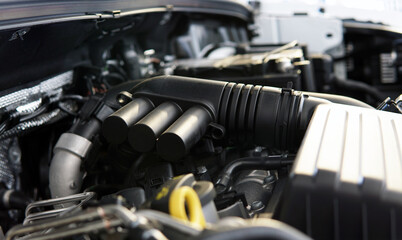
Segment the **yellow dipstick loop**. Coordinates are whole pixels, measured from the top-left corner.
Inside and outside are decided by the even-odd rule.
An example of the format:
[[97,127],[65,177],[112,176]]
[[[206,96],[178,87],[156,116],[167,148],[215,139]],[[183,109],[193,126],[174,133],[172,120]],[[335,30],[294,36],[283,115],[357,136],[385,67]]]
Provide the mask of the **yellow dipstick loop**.
[[[171,195],[169,199],[169,209],[170,215],[179,219],[183,220],[187,222],[188,221],[194,224],[198,225],[202,228],[204,228],[206,224],[202,209],[201,203],[199,198],[197,194],[192,187],[184,186],[177,189],[173,190]],[[187,204],[190,220],[188,219],[185,207],[187,202]]]

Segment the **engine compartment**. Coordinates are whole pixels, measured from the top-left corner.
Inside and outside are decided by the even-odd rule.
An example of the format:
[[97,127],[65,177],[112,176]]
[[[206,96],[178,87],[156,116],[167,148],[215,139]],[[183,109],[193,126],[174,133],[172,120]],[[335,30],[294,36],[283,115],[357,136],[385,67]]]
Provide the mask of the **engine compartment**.
[[[251,17],[177,9],[166,7],[166,11],[128,14],[118,18],[75,21],[15,28],[1,32],[2,59],[0,88],[1,121],[0,126],[0,222],[7,239],[342,239],[379,239],[402,238],[402,233],[397,227],[401,222],[402,144],[402,100],[400,94],[402,82],[397,73],[391,82],[374,81],[375,74],[369,74],[363,70],[371,67],[372,73],[381,72],[373,59],[390,50],[390,46],[400,36],[396,34],[359,31],[350,27],[345,34],[345,46],[354,45],[350,53],[336,58],[327,53],[310,55],[307,46],[295,41],[278,45],[252,44]],[[344,79],[334,71],[334,64],[354,62],[348,75],[362,80]],[[369,53],[370,43],[360,44],[361,36],[370,34],[378,49]],[[360,47],[373,56],[369,63],[359,55]]]

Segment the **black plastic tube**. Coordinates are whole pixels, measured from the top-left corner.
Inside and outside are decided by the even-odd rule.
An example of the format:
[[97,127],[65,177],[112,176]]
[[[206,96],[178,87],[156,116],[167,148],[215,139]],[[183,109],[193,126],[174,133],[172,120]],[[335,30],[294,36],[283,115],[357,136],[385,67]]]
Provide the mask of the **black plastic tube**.
[[[189,117],[193,114],[186,113],[178,120],[163,134],[159,138],[156,143],[158,153],[167,160],[177,160],[183,157],[205,132],[205,126],[212,122],[217,123],[225,127],[227,138],[243,143],[251,143],[275,149],[296,152],[300,144],[316,106],[323,104],[331,103],[327,98],[337,102],[364,107],[369,107],[361,102],[338,96],[303,92],[264,86],[228,82],[173,76],[160,76],[143,81],[130,90],[134,102],[140,99],[149,99],[149,105],[157,106],[167,102],[172,102],[178,105],[184,112],[196,107],[204,110],[200,110],[202,117],[194,124],[190,123],[194,118]],[[106,137],[110,142],[121,143],[127,138],[127,129],[144,115],[124,110],[125,106],[107,119],[102,128],[110,130],[110,137]],[[143,128],[149,130],[151,143],[143,148],[138,148],[141,152],[149,151],[162,126],[155,126],[151,123],[142,123]],[[141,136],[145,136],[144,131],[140,134],[135,134],[130,139],[132,146],[141,145]],[[115,121],[111,121],[115,115]]]
[[128,135],[129,127],[135,124],[139,120],[152,110],[154,106],[152,102],[145,98],[136,98],[105,119],[102,126],[103,136],[111,143],[118,144],[122,143],[126,140]]
[[24,210],[28,205],[31,201],[28,197],[25,196],[22,192],[14,190],[1,189],[0,192],[0,210],[19,209]]
[[242,226],[224,231],[214,233],[210,232],[206,232],[200,235],[196,240],[241,240],[245,239],[252,240],[264,240],[268,239],[285,240],[293,239],[294,240],[311,240],[311,238],[299,231],[286,225],[286,227],[280,226],[284,223],[277,223],[272,225],[258,226],[254,226],[244,227]]
[[380,92],[375,88],[363,82],[347,79],[341,80],[343,79],[334,78],[334,82],[336,86],[336,87],[348,90],[350,90],[362,92],[367,94],[376,100],[376,101],[381,102],[385,99],[381,92]]
[[190,108],[161,135],[157,142],[157,150],[159,155],[163,158],[171,161],[178,160],[185,156],[189,151],[193,145],[194,145],[201,139],[205,132],[209,124],[212,120],[210,113],[204,108],[200,106],[195,106]]
[[128,138],[129,143],[136,151],[143,152],[148,152],[152,150],[155,146],[157,138],[179,117],[182,112],[179,106],[172,102],[165,102],[156,108],[129,129]]
[[[283,150],[296,151],[300,144],[314,110],[317,105],[330,102],[324,99],[311,97],[301,92],[271,87],[248,85],[243,84],[175,76],[161,76],[146,80],[139,84],[130,91],[135,99],[143,97],[150,99],[156,105],[169,101],[175,101],[184,111],[196,105],[202,106],[210,113],[212,121],[225,127],[229,138],[237,140],[250,142],[259,145]],[[196,131],[191,128],[187,128],[188,131]],[[160,154],[165,150],[159,150]]]
[[293,164],[293,159],[283,157],[279,156],[280,157],[247,157],[238,159],[226,165],[219,175],[216,183],[217,191],[220,192],[224,191],[227,187],[233,176],[237,172],[243,170],[252,169],[265,170],[269,170],[278,169],[288,165]]
[[306,94],[310,96],[311,96],[328,100],[334,103],[342,104],[360,107],[371,109],[374,109],[374,107],[373,107],[368,104],[353,98],[332,94],[321,93],[309,92],[303,92]]

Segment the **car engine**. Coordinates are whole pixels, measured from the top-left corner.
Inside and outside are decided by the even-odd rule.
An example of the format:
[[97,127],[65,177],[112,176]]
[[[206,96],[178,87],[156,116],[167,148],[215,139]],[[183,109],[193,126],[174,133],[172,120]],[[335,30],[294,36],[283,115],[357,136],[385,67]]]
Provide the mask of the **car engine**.
[[[307,44],[296,40],[277,44],[252,43],[256,33],[252,8],[235,1],[188,1],[174,0],[129,2],[114,0],[91,5],[91,1],[71,1],[76,4],[50,2],[44,10],[39,2],[13,2],[0,7],[5,14],[0,17],[0,117],[0,238],[11,239],[203,239],[402,239],[402,205],[402,54],[401,45],[402,33],[379,24],[346,20],[342,22],[343,36],[340,45],[323,52],[311,53]],[[27,17],[27,8],[38,15]]]

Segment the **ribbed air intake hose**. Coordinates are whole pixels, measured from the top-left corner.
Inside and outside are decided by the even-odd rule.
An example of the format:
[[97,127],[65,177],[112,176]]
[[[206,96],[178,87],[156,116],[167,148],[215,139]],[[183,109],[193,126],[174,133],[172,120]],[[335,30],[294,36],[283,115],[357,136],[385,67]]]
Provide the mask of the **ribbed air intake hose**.
[[[156,141],[148,141],[156,145],[158,152],[164,159],[174,161],[182,158],[199,139],[204,135],[208,125],[213,122],[225,126],[227,137],[239,142],[251,142],[259,145],[283,150],[296,151],[300,144],[314,110],[317,105],[330,102],[324,99],[312,97],[306,94],[288,89],[284,89],[262,86],[247,85],[243,84],[175,76],[162,76],[149,79],[139,84],[130,90],[133,100],[143,99],[151,102],[155,106],[159,106],[144,117],[146,121],[140,121],[142,128],[148,122],[152,123],[147,132],[151,132],[147,138],[153,137]],[[126,138],[128,132],[128,138],[141,138],[141,136],[130,135],[130,129],[135,127],[137,123],[124,124],[124,129],[116,129],[118,121],[134,117],[119,115],[123,112],[136,112],[129,109],[132,105],[127,104],[114,114],[107,118],[103,124],[103,132],[106,133],[115,128],[115,136],[107,138],[112,143],[114,138]],[[161,111],[168,106],[161,105],[167,102],[174,103],[179,112],[184,112],[180,117],[177,113],[167,118],[173,123],[162,132],[160,128],[161,124],[156,124],[157,119],[152,119],[152,116],[163,116]],[[153,149],[154,146],[147,146],[140,149]],[[157,126],[158,131],[150,131]],[[116,136],[120,132],[126,136]],[[131,139],[127,140],[131,143],[136,142]],[[134,143],[133,148],[137,148]]]

